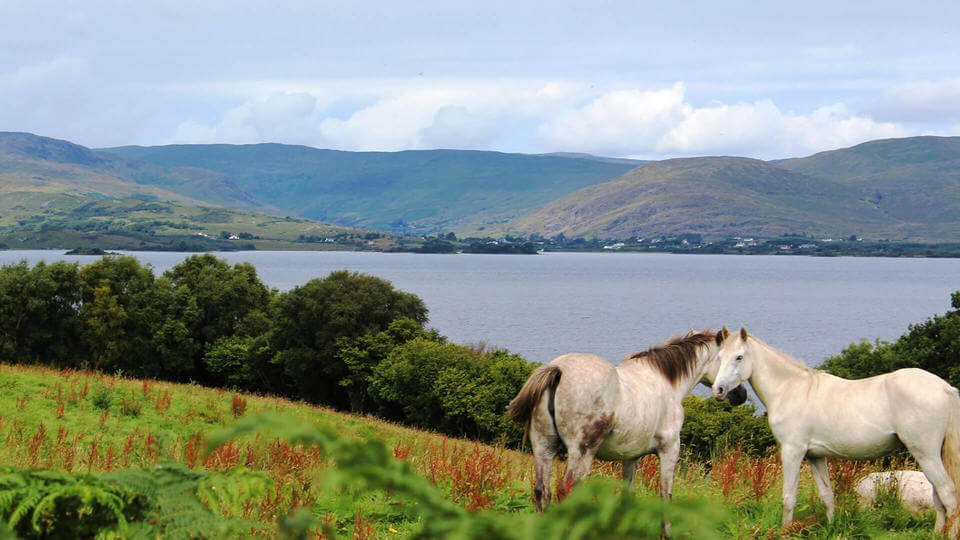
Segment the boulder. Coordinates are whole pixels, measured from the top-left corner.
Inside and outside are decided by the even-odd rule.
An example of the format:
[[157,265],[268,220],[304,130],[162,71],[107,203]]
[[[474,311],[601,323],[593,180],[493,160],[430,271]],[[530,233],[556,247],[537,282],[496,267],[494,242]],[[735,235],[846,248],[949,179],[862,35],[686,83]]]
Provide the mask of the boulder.
[[897,490],[904,507],[916,513],[934,509],[932,485],[921,471],[902,470],[873,473],[860,480],[853,489],[859,494],[862,505],[870,505],[875,499],[878,487],[888,485],[894,481],[897,485]]

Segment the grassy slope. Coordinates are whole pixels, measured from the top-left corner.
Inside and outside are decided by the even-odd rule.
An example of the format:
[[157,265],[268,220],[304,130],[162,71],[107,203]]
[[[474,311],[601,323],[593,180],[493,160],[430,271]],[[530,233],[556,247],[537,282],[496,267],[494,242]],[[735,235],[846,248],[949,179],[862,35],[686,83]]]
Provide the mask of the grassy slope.
[[838,183],[816,179],[776,167],[759,160],[733,157],[712,157],[667,160],[648,164],[611,181],[584,189],[547,205],[537,212],[506,225],[505,231],[537,232],[549,236],[562,233],[568,236],[626,237],[684,233],[699,233],[709,236],[732,236],[738,234],[768,236],[800,232],[835,235],[848,231],[883,228],[885,220],[871,203],[860,200],[856,190]]
[[[245,401],[244,415],[267,411],[334,429],[345,438],[377,438],[461,504],[501,512],[532,512],[529,496],[532,460],[528,454],[455,440],[365,417],[358,417],[271,397],[241,396],[226,391],[151,381],[136,381],[95,374],[0,365],[0,464],[24,467],[43,467],[80,472],[151,466],[166,459],[219,471],[238,464],[265,471],[277,486],[270,495],[249,505],[249,516],[260,519],[266,526],[295,505],[305,505],[349,534],[358,524],[375,528],[377,537],[395,537],[417,529],[416,509],[385,493],[361,493],[355,498],[326,492],[322,486],[331,466],[315,451],[259,436],[237,441],[208,454],[197,453],[205,434],[235,422],[234,402]],[[724,508],[730,517],[717,528],[730,537],[763,537],[780,532],[777,458],[753,461],[734,452],[716,458],[709,474],[700,464],[682,460],[675,488],[676,497],[694,497]],[[859,537],[928,538],[933,515],[913,519],[894,505],[865,510],[857,508],[845,486],[870,469],[833,464],[834,478],[840,489],[838,518],[834,525],[826,524],[807,472],[802,476],[798,508],[798,535],[812,538]],[[652,456],[642,460],[638,477],[638,492],[652,493],[656,482],[656,460]],[[619,473],[617,464],[596,463],[593,473],[615,477]],[[563,466],[555,467],[554,486]],[[111,402],[107,413],[102,409],[105,401]]]
[[508,154],[494,152],[441,150],[392,152],[346,152],[277,144],[250,145],[176,145],[152,147],[124,147],[107,149],[103,152],[169,167],[193,166],[219,172],[259,199],[298,215],[339,224],[374,228],[419,231],[452,230],[468,234],[475,233],[490,225],[503,222],[583,187],[611,179],[636,166],[637,162],[561,156]]

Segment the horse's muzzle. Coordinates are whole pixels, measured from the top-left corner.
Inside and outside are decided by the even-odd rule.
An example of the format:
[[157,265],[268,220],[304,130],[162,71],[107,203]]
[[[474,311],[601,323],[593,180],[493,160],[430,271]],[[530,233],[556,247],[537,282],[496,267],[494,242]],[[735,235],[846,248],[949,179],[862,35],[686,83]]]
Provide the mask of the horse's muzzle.
[[747,399],[747,391],[742,384],[727,392],[719,391],[715,390],[712,396],[716,399],[729,402],[731,405],[736,406],[743,404]]

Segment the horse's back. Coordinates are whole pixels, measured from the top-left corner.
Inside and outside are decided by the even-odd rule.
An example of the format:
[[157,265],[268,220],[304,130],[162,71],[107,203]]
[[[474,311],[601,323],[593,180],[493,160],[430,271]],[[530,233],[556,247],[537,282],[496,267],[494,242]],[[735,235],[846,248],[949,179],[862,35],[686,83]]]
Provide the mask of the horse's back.
[[949,411],[956,406],[958,398],[957,390],[939,376],[918,368],[905,368],[886,374],[885,385],[891,409],[898,418],[900,424],[906,425],[935,416],[945,422]]
[[557,429],[565,444],[596,432],[605,435],[613,426],[615,408],[619,398],[619,386],[615,367],[606,360],[598,356],[584,353],[569,353],[556,358],[549,363],[561,369],[561,376],[554,395],[555,418]]
[[548,364],[558,367],[561,372],[561,378],[556,390],[556,400],[583,402],[583,405],[597,405],[601,402],[606,402],[615,399],[618,392],[617,372],[614,366],[601,357],[592,354],[582,353],[567,353],[556,358]]

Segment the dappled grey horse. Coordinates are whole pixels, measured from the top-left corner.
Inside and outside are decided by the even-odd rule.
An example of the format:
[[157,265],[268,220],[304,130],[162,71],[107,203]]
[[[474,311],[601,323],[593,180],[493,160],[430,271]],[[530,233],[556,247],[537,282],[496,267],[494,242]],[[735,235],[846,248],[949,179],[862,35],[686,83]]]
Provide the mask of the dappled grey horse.
[[[538,368],[530,377],[508,407],[508,414],[517,422],[523,424],[530,439],[535,459],[534,501],[540,512],[551,502],[550,479],[553,462],[562,441],[568,453],[567,472],[558,489],[558,498],[563,498],[577,482],[589,473],[594,458],[622,461],[623,477],[632,487],[638,458],[656,452],[660,461],[660,496],[671,498],[674,470],[678,459],[680,443],[679,437],[684,415],[682,400],[700,381],[710,384],[717,370],[715,333],[708,331],[695,333],[691,331],[664,344],[629,356],[618,367],[595,355],[578,353],[565,354]],[[739,404],[746,400],[746,391],[742,388],[728,396],[732,404]]]

